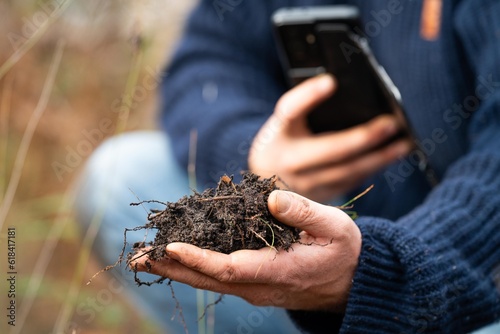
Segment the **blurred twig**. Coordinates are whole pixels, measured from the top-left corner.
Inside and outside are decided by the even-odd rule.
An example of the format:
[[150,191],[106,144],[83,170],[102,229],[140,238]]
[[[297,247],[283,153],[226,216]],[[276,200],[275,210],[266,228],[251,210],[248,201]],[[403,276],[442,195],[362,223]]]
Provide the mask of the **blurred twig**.
[[68,221],[68,213],[73,206],[75,199],[75,195],[71,188],[68,188],[63,198],[63,201],[56,216],[55,221],[47,235],[39,257],[38,257],[27,287],[22,300],[21,305],[17,319],[17,324],[12,330],[10,334],[15,334],[20,333],[30,312],[46,272],[46,270],[54,252]]
[[[79,294],[85,272],[85,269],[89,261],[93,244],[99,230],[108,203],[109,195],[105,195],[105,200],[100,203],[84,236],[81,251],[80,251],[76,267],[65,302],[62,306],[53,330],[54,333],[64,333],[74,311],[75,307],[74,302]],[[114,135],[122,134],[125,131],[131,110],[133,93],[137,86],[139,75],[141,71],[144,53],[144,49],[143,45],[139,43],[137,48],[134,48],[133,57],[131,64],[131,69],[129,73],[125,87],[124,97],[118,118],[118,122],[115,131]],[[104,194],[109,194],[109,181],[102,190]]]
[[141,72],[143,59],[144,55],[143,44],[140,42],[141,38],[137,36],[134,40],[133,58],[131,64],[131,68],[126,82],[124,98],[123,99],[122,104],[118,118],[118,123],[115,131],[115,135],[119,134],[124,132],[126,128],[132,107],[133,101],[134,92],[137,86],[138,81],[140,72]]
[[[198,334],[214,334],[215,302],[215,293],[210,291],[206,291],[208,304],[205,304],[205,291],[200,289],[196,289],[198,322]],[[196,168],[196,161],[198,138],[198,130],[193,128],[190,133],[189,158],[187,169],[188,169],[188,175],[189,185],[192,191],[196,191],[197,187]]]
[[62,14],[72,1],[73,0],[64,0],[60,5],[36,31],[5,61],[5,63],[0,66],[0,79],[21,59],[24,54],[32,48],[40,39],[45,33],[48,29],[59,17]]
[[[196,190],[196,158],[197,146],[198,134],[197,129],[192,128],[190,133],[189,154],[189,159],[187,168],[188,170],[188,179],[190,188],[194,191]],[[197,308],[198,320],[198,334],[206,334],[206,322],[203,318],[205,311],[205,306],[204,290],[196,289]]]
[[2,145],[0,149],[0,202],[2,201],[5,193],[5,187],[7,183],[7,171],[8,165],[7,161],[8,159],[7,155],[8,145],[8,123],[12,93],[12,88],[14,80],[14,76],[9,76],[5,79],[3,90],[2,99],[0,103],[0,142]]
[[62,39],[57,44],[52,62],[37,105],[29,121],[21,141],[20,146],[17,152],[12,173],[2,202],[0,206],[0,231],[2,228],[13,201],[20,179],[30,144],[39,121],[45,110],[49,100],[62,57],[65,43]]
[[188,173],[189,185],[192,190],[196,190],[197,186],[196,177],[196,164],[197,144],[197,140],[198,134],[196,129],[192,129],[190,133],[189,157],[188,168]]

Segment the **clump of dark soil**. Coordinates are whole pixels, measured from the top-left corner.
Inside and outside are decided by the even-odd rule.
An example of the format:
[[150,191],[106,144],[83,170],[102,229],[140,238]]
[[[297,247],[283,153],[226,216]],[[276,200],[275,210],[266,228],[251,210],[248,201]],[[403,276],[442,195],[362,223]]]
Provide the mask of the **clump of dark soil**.
[[[152,249],[148,254],[151,259],[156,260],[165,256],[165,245],[174,242],[182,242],[192,244],[199,247],[225,253],[243,249],[259,249],[265,247],[287,250],[299,239],[299,230],[281,223],[272,216],[267,207],[267,201],[270,193],[276,189],[280,189],[276,185],[276,177],[265,179],[261,179],[253,173],[245,173],[240,184],[233,183],[231,177],[222,176],[216,189],[208,189],[200,193],[196,192],[190,196],[186,196],[174,203],[165,203],[166,207],[163,211],[148,214],[148,223],[140,228],[157,230]],[[140,248],[144,247],[145,243],[138,243],[133,247]]]

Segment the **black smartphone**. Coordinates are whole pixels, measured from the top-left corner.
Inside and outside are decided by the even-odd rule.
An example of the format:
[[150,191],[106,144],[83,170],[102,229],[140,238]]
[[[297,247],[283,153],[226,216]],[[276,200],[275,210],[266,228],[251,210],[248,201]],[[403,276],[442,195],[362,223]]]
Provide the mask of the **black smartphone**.
[[[349,5],[294,7],[278,9],[272,16],[279,53],[291,88],[307,79],[322,73],[331,73],[338,82],[337,91],[308,115],[308,125],[313,133],[342,130],[365,123],[379,115],[386,114],[394,114],[403,126],[401,132],[387,141],[384,145],[404,136],[413,137],[411,126],[405,116],[400,93],[382,66],[378,64],[369,46],[361,27],[358,8]],[[430,165],[424,151],[417,146],[413,152],[417,155],[419,162],[418,167],[425,174],[432,187],[438,183],[438,179]]]
[[272,16],[279,53],[291,87],[307,79],[321,73],[330,73],[336,78],[338,85],[336,92],[328,99],[308,115],[308,124],[313,133],[343,130],[366,122],[379,115],[390,113],[395,114],[406,127],[407,122],[404,117],[400,93],[385,71],[376,61],[360,28],[359,11],[356,6],[339,5],[337,6],[321,6],[282,8],[276,11]]

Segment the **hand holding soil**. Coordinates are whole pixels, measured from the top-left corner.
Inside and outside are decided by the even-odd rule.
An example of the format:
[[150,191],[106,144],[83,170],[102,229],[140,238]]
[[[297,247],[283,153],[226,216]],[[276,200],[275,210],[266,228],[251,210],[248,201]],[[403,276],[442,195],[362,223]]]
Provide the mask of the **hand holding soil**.
[[202,289],[239,296],[256,305],[272,305],[290,309],[343,311],[345,308],[353,276],[356,269],[361,247],[361,233],[352,219],[345,213],[337,208],[316,203],[292,192],[276,190],[270,194],[268,200],[268,208],[274,218],[290,227],[302,230],[299,240],[293,243],[288,251],[268,246],[255,250],[240,250],[226,254],[184,243],[169,243],[166,247],[166,257],[141,256],[147,249],[139,250],[130,264],[133,270],[146,271]]

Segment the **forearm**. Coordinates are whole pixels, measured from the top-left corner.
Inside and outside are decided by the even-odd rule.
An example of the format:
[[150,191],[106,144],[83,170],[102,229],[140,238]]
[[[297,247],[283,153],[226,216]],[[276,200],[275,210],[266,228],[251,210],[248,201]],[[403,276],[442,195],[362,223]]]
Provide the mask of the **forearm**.
[[[331,331],[342,322],[341,332],[362,332],[373,328],[393,332],[463,333],[472,331],[494,321],[500,317],[500,298],[495,275],[500,268],[500,197],[497,192],[500,187],[500,154],[491,147],[478,152],[472,152],[454,164],[449,170],[443,182],[431,193],[423,204],[396,222],[378,218],[362,217],[356,221],[363,235],[363,246],[344,317],[292,312],[302,326],[314,333],[322,333],[314,329],[317,318]],[[500,135],[497,139],[491,138],[500,143]]]

